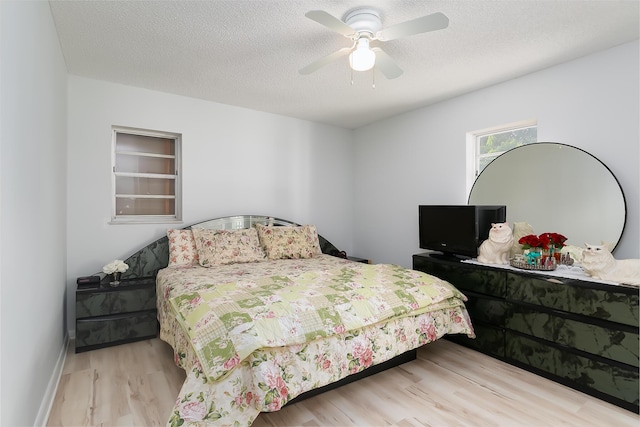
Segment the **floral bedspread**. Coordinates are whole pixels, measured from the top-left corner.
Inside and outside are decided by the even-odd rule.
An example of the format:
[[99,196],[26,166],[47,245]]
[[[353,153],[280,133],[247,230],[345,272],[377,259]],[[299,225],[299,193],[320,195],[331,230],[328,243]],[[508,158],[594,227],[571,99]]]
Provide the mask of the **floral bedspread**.
[[[271,261],[206,269],[198,266],[187,268],[167,268],[158,273],[158,301],[161,338],[174,347],[176,364],[186,369],[187,376],[167,425],[250,425],[261,411],[275,411],[301,393],[336,381],[437,339],[446,334],[466,334],[473,337],[473,330],[460,293],[445,282],[427,275],[393,266],[369,266],[323,255],[309,260]],[[207,341],[200,335],[207,331],[204,308],[220,298],[233,300],[260,286],[267,287],[266,294],[253,294],[261,303],[249,304],[249,309],[254,309],[252,322],[238,322],[238,333],[249,324],[256,328],[259,313],[266,322],[260,328],[281,327],[281,302],[304,314],[317,313],[317,309],[305,310],[298,297],[325,301],[324,314],[318,315],[319,325],[306,330],[322,338],[305,341],[307,332],[300,333],[301,329],[287,337],[305,337],[300,343],[277,346],[275,342],[260,347],[243,358],[253,345],[246,347],[243,339],[225,332],[229,351],[209,359],[218,350],[201,352],[196,344]],[[366,327],[346,328],[352,318],[351,314],[369,309],[374,313],[391,313],[389,319],[377,321],[371,315]],[[332,291],[314,293],[305,283],[315,281],[318,276],[324,277],[323,287]],[[375,304],[378,294],[397,295],[390,306]],[[350,301],[332,301],[335,289],[330,286],[338,287]],[[221,362],[225,358],[227,367],[220,370],[208,362]],[[269,310],[268,303],[271,298],[277,303]],[[416,280],[426,287],[409,285]],[[384,286],[376,282],[381,279],[389,281]],[[369,287],[358,285],[369,281]],[[436,305],[427,306],[428,299]],[[408,311],[417,308],[415,314]]]
[[427,274],[393,265],[354,264],[331,270],[305,272],[295,277],[275,276],[211,285],[204,289],[172,298],[170,302],[173,312],[189,338],[205,374],[212,381],[218,380],[229,374],[238,364],[256,350],[261,348],[280,347],[303,343],[362,328],[394,317],[459,306],[465,297],[450,284]]

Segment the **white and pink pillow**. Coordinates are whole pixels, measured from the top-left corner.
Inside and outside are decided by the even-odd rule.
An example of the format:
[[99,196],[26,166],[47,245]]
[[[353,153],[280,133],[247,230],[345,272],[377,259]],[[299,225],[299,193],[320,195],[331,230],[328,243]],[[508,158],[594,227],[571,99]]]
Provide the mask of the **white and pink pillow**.
[[169,266],[194,265],[199,263],[199,259],[195,241],[191,230],[173,229],[168,229],[167,234],[169,245]]
[[198,253],[200,265],[206,267],[225,264],[257,262],[265,260],[265,254],[260,244],[257,231],[253,228],[249,229],[225,230],[202,229],[194,228],[192,230]]
[[268,259],[272,260],[281,259],[289,259],[312,258],[313,256],[321,253],[318,235],[315,225],[293,226],[266,226],[256,223],[255,228],[257,229],[261,244]]

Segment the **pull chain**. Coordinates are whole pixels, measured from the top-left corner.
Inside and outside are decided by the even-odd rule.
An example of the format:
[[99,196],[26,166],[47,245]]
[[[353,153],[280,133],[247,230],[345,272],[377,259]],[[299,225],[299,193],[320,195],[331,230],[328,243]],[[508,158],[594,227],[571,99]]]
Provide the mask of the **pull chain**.
[[[375,68],[376,67],[372,68],[372,89],[375,89],[376,87]],[[352,87],[354,84],[354,71],[350,66],[350,83]]]

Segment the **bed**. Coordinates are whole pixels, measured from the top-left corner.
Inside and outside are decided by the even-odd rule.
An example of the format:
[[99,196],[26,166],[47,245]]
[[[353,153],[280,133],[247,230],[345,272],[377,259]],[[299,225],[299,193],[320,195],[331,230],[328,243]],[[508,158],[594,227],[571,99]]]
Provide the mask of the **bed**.
[[322,390],[371,374],[414,358],[416,349],[447,334],[463,334],[474,338],[473,328],[464,305],[465,296],[449,283],[427,274],[393,265],[355,262],[317,233],[316,227],[264,216],[238,216],[212,220],[179,230],[169,230],[166,240],[160,239],[127,260],[132,277],[156,276],[158,318],[161,338],[173,348],[175,363],[186,371],[186,377],[167,425],[250,425],[261,412],[277,411],[287,404]]

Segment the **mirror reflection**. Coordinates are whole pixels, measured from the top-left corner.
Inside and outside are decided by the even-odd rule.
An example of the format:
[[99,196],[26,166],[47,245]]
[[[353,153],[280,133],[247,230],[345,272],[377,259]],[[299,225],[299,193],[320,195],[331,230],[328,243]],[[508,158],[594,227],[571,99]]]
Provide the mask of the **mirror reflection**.
[[295,225],[288,221],[271,217],[251,215],[240,215],[236,216],[224,217],[211,220],[192,225],[192,228],[214,229],[221,230],[233,230],[237,229],[250,228],[255,224],[260,224],[270,226],[276,225],[277,226],[282,226]]
[[512,225],[516,222],[526,222],[532,225],[535,233],[557,232],[567,236],[567,244],[583,247],[584,243],[599,244],[604,241],[616,246],[623,232],[626,216],[626,207],[622,189],[612,172],[599,160],[585,151],[564,144],[552,143],[535,143],[513,149],[498,157],[481,172],[470,193],[469,204],[482,205],[507,205],[507,220]]

